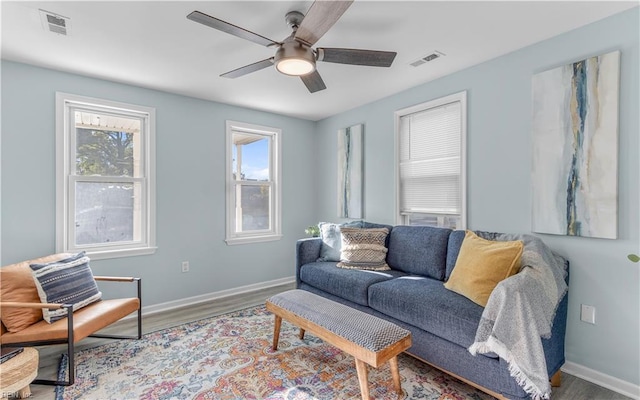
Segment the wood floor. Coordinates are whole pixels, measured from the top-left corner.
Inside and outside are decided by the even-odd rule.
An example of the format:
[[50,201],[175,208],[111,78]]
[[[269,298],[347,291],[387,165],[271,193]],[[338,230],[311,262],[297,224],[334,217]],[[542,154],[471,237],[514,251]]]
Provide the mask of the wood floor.
[[[267,298],[279,292],[293,288],[293,284],[279,286],[250,293],[246,293],[209,302],[146,316],[143,317],[143,332],[147,333],[218,315],[264,303]],[[606,400],[610,399],[625,400],[629,398],[576,377],[563,373],[562,378],[562,386],[553,389],[552,400],[568,400],[581,399]],[[39,377],[46,379],[55,379],[60,355],[66,351],[66,346],[51,346],[40,349],[40,364]],[[37,385],[31,385],[32,399],[37,400],[55,400],[53,386]],[[110,341],[103,339],[86,338],[76,346],[77,350],[94,347]],[[121,332],[135,332],[135,320],[131,319],[120,323],[112,328],[103,332],[116,329]]]

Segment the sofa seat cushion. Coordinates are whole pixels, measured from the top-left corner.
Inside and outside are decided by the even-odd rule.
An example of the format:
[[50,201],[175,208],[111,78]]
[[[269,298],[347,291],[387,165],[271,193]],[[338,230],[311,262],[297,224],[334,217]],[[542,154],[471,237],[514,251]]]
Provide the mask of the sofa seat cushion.
[[478,305],[461,295],[446,289],[441,281],[417,276],[407,276],[371,285],[369,289],[369,306],[378,311],[467,348],[474,342],[476,331],[484,308]]
[[395,226],[390,234],[387,261],[391,268],[412,274],[425,276],[444,281],[449,236],[452,230],[443,228],[424,226]]
[[314,262],[302,266],[300,270],[300,278],[302,282],[328,293],[364,306],[368,306],[368,289],[370,285],[397,277],[406,275],[404,272],[390,270],[384,271],[376,271],[349,269],[338,268],[335,262]]
[[[74,342],[77,342],[96,332],[98,330],[104,328],[126,316],[138,310],[140,306],[140,302],[138,298],[123,298],[117,299],[101,300],[79,310],[73,313],[74,332]],[[2,344],[41,341],[67,340],[67,318],[63,318],[50,324],[43,320],[15,333],[3,333],[2,338]]]

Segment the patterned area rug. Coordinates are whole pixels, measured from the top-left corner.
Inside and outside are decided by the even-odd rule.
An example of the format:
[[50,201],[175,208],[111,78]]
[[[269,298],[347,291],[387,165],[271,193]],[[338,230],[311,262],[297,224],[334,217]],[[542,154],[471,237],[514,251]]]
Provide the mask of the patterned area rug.
[[[56,400],[81,399],[283,399],[295,400],[358,399],[360,394],[355,366],[353,358],[310,334],[299,340],[297,328],[283,320],[278,351],[272,352],[273,316],[261,306],[206,319],[145,335],[141,340],[123,340],[76,353],[76,383],[70,387],[57,387]],[[484,400],[493,398],[423,363],[403,354],[399,358],[400,373],[402,381],[403,399],[465,399]],[[388,365],[369,369],[370,394],[377,399],[397,399]]]

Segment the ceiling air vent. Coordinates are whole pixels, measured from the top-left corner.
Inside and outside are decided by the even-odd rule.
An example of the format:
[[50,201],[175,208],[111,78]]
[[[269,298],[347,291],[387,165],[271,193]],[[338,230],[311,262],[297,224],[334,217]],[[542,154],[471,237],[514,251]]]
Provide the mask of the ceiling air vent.
[[409,64],[412,65],[410,66],[417,67],[431,61],[446,55],[444,53],[437,51],[433,51],[432,53],[422,57],[415,61]]
[[68,35],[70,28],[70,18],[66,17],[47,11],[40,9],[41,20],[43,28],[47,31],[62,35]]

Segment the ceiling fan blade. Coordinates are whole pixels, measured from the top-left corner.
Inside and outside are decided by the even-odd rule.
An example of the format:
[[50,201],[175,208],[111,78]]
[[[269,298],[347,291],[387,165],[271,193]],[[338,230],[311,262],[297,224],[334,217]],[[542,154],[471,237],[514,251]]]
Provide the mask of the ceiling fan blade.
[[317,60],[326,62],[346,64],[370,66],[383,67],[390,67],[394,60],[397,53],[393,52],[369,50],[338,48],[317,48]]
[[266,46],[279,45],[279,43],[255,33],[242,28],[227,22],[208,15],[198,11],[193,11],[186,17],[190,20],[241,38],[251,41],[258,44]]
[[300,76],[301,79],[309,91],[309,92],[313,93],[322,90],[326,89],[326,86],[320,75],[316,69],[314,71],[306,75]]
[[298,27],[295,35],[295,39],[309,46],[313,46],[335,23],[352,4],[354,0],[346,1],[335,1],[317,0],[311,6],[306,15]]
[[255,72],[273,65],[274,58],[272,57],[267,59],[253,63],[225,73],[219,76],[229,78],[236,78],[250,73]]

